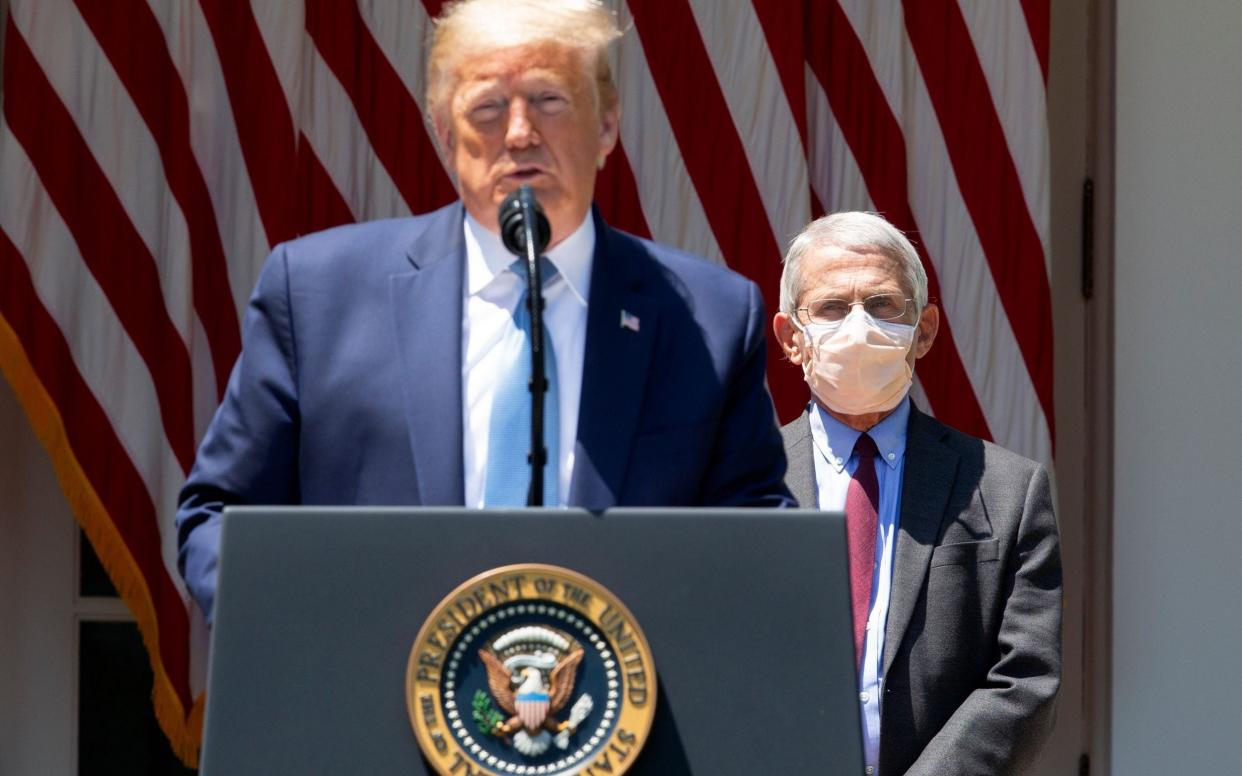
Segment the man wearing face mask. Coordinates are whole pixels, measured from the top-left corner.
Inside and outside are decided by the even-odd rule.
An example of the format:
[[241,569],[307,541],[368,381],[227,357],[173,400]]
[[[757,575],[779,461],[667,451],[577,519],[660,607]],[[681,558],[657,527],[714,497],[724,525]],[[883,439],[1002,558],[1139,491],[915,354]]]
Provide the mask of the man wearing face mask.
[[775,332],[789,361],[802,368],[813,397],[805,413],[782,430],[788,462],[787,485],[802,505],[846,513],[866,774],[1016,774],[1029,770],[1052,727],[1060,679],[1061,567],[1048,475],[1042,465],[938,423],[915,407],[908,396],[915,363],[931,349],[939,324],[939,308],[928,303],[926,274],[907,237],[881,217],[866,213],[838,213],[814,221],[794,239],[785,258]]

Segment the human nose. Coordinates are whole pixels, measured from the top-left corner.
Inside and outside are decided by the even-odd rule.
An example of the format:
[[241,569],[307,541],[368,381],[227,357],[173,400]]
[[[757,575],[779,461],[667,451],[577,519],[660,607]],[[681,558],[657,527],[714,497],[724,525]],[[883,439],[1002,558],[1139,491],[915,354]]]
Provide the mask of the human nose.
[[531,119],[530,107],[526,100],[520,98],[511,101],[506,130],[506,145],[511,148],[523,148],[533,145],[537,145],[539,141],[537,131]]

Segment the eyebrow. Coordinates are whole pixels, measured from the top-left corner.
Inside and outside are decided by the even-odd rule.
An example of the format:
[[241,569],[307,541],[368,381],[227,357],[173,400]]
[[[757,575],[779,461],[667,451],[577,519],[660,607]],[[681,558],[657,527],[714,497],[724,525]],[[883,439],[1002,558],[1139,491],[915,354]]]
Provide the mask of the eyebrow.
[[[873,295],[899,293],[903,295],[907,293],[898,282],[890,285],[884,284],[871,285],[861,287],[857,293],[860,298],[865,298]],[[838,287],[829,287],[815,292],[815,299],[830,298],[844,299],[854,293]]]

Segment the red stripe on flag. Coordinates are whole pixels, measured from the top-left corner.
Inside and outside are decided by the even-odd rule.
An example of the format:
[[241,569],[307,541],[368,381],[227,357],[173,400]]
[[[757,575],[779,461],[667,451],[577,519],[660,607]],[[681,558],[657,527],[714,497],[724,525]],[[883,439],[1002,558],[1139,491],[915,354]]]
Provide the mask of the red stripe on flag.
[[[769,313],[778,310],[781,250],[772,231],[744,149],[687,0],[631,0],[628,4],[656,86],[685,163],[705,211],[709,223],[729,266],[759,284]],[[768,328],[768,382],[781,419],[791,419],[803,410],[808,393],[802,375],[788,365],[770,327]]]
[[208,338],[216,380],[217,400],[221,399],[241,345],[239,326],[233,306],[221,302],[232,298],[226,261],[213,206],[207,186],[190,145],[188,98],[159,26],[149,6],[140,0],[118,0],[110,5],[76,0],[78,8],[123,82],[158,145],[168,186],[186,219],[190,241],[193,303]]
[[[185,710],[193,704],[189,685],[188,619],[184,603],[162,560],[159,529],[155,509],[145,485],[115,433],[107,417],[77,369],[61,329],[39,301],[26,264],[7,236],[0,230],[0,313],[17,335],[36,375],[60,414],[73,454],[102,502],[143,577],[158,621],[158,634],[143,634],[158,639],[159,659]],[[25,46],[10,24],[6,38],[10,49]],[[6,84],[9,102],[14,102]]]
[[270,246],[289,239],[297,235],[293,206],[293,196],[297,187],[294,178],[297,135],[284,93],[249,3],[230,0],[199,0],[214,42],[227,89],[240,144],[259,213]]
[[194,455],[191,366],[188,351],[167,312],[154,258],[134,228],[107,177],[99,167],[85,141],[10,17],[7,29],[4,75],[4,112],[14,137],[24,147],[44,186],[74,238],[82,256],[148,368],[155,385],[162,423],[172,450],[185,471],[189,471]]
[[354,0],[320,0],[306,4],[306,29],[327,64],[347,92],[372,147],[413,213],[429,212],[455,200],[457,195],[439,160],[435,145],[429,136],[419,107],[372,36]]
[[595,181],[595,201],[603,217],[611,226],[648,239],[652,236],[642,208],[641,200],[632,168],[622,146],[619,142]]
[[301,182],[298,221],[300,233],[309,233],[356,221],[348,205],[313,150],[308,140],[303,135],[297,147],[297,179]]
[[1044,82],[1047,83],[1049,66],[1050,32],[1050,0],[1021,0],[1021,4],[1032,41],[1041,69]]
[[[861,44],[847,17],[835,0],[817,0],[809,5],[808,41],[806,48],[811,69],[821,84],[867,186],[873,204],[893,224],[907,233],[919,251],[928,277],[929,295],[934,299],[940,295],[936,271],[918,237],[918,230],[908,200],[906,145],[902,131],[890,109]],[[991,433],[957,349],[947,316],[942,315],[938,342],[919,363],[920,380],[937,417],[961,431],[989,440]]]
[[784,2],[766,2],[760,0],[752,4],[762,29],[797,125],[805,154],[808,149],[808,128],[805,74],[804,27],[804,9],[800,3]]
[[820,199],[813,186],[812,186],[810,191],[811,201],[811,215],[812,219],[818,219],[827,213],[824,205]]
[[942,130],[958,184],[991,270],[997,292],[1009,320],[1052,435],[1055,431],[1050,290],[1042,242],[1030,215],[1020,179],[967,26],[956,0],[903,0],[907,30]]

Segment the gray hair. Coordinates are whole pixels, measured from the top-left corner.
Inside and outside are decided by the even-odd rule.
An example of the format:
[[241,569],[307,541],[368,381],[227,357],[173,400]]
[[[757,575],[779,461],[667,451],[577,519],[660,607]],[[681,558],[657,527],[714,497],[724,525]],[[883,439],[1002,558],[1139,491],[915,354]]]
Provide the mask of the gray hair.
[[836,247],[850,251],[869,250],[878,251],[898,261],[902,268],[903,278],[916,303],[916,311],[921,312],[928,302],[927,277],[917,252],[907,237],[879,214],[857,211],[830,214],[815,220],[802,230],[791,242],[784,258],[780,294],[780,310],[793,316],[801,292],[802,280],[802,259],[811,250],[827,247]]
[[615,14],[597,0],[458,0],[447,5],[435,21],[427,68],[427,103],[429,115],[446,121],[449,100],[455,88],[459,64],[466,58],[484,52],[551,41],[583,52],[583,66],[592,67],[598,105],[602,111],[616,104],[617,92],[607,54],[608,46],[621,36]]

